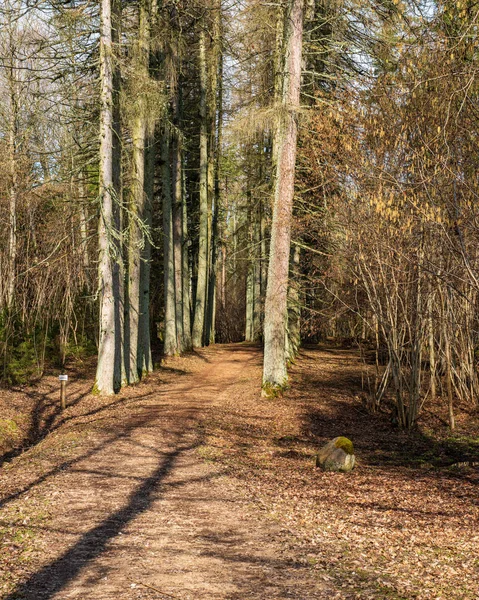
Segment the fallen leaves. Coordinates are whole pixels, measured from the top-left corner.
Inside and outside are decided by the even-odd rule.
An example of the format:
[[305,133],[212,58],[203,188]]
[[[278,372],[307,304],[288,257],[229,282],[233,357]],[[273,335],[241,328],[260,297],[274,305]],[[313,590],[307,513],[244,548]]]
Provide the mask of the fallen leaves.
[[[295,552],[304,552],[323,578],[341,589],[340,598],[414,598],[421,600],[436,598],[464,600],[479,598],[479,553],[478,546],[479,514],[477,484],[474,474],[452,476],[440,470],[425,470],[403,466],[410,441],[401,431],[392,431],[384,421],[358,411],[351,383],[360,373],[360,366],[352,355],[308,350],[293,368],[293,382],[289,393],[274,402],[262,400],[253,385],[247,394],[244,385],[233,390],[230,404],[221,408],[206,428],[210,442],[236,448],[239,452],[217,458],[229,466],[231,474],[241,479],[248,492],[271,518],[281,523],[287,536],[294,538]],[[360,465],[351,474],[325,473],[313,467],[313,455],[322,444],[338,435],[345,435],[354,441]]]

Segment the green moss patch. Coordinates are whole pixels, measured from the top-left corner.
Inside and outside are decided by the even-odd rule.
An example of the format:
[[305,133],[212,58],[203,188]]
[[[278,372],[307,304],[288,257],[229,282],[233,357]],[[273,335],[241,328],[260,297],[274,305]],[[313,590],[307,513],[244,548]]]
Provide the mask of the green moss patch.
[[272,399],[283,396],[285,390],[289,389],[286,381],[283,385],[277,385],[269,383],[264,383],[262,387],[262,397]]
[[4,444],[6,442],[11,442],[17,439],[21,433],[19,428],[17,424],[14,420],[10,419],[0,419],[0,444]]
[[338,438],[335,443],[336,448],[340,448],[344,450],[347,454],[352,455],[354,454],[354,450],[352,442],[347,438],[345,437],[338,437]]

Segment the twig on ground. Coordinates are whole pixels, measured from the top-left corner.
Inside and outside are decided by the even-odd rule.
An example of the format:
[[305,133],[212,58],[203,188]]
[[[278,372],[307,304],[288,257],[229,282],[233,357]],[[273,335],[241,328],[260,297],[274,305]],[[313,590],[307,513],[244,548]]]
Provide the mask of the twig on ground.
[[137,585],[143,586],[147,588],[151,589],[165,596],[167,596],[171,598],[177,598],[177,596],[174,596],[159,589],[149,584],[139,581],[137,581],[129,577],[127,577],[128,580]]

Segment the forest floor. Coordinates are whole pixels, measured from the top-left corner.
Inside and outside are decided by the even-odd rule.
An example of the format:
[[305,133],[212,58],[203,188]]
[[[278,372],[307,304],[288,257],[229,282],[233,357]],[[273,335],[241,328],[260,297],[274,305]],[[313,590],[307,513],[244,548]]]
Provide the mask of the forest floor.
[[[102,599],[306,599],[479,599],[479,475],[477,467],[455,463],[476,458],[479,436],[478,417],[458,413],[458,433],[451,438],[439,415],[433,415],[412,435],[393,429],[386,414],[368,415],[360,402],[362,362],[354,351],[328,347],[303,349],[291,372],[291,388],[282,399],[261,399],[261,349],[240,344],[218,345],[167,362],[146,381],[106,400],[90,394],[92,369],[71,370],[68,391],[69,406],[63,414],[57,410],[58,380],[50,375],[36,385],[2,393],[3,430],[11,435],[0,476],[0,598],[5,600]],[[320,445],[340,434],[354,440],[358,465],[351,474],[326,473],[314,467],[314,455]]]

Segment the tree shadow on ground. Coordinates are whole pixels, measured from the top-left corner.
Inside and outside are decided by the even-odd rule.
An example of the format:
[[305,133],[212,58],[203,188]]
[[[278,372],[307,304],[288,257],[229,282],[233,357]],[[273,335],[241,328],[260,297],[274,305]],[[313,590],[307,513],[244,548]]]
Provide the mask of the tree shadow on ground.
[[[119,440],[128,436],[134,425],[119,430],[114,426],[115,433],[89,451],[71,459],[62,462],[26,485],[17,490],[6,495],[0,500],[0,509],[20,497],[58,473],[66,470],[85,459],[90,458],[97,454],[114,442]],[[50,422],[32,431],[38,431],[38,437],[34,439],[33,443],[22,445],[6,455],[11,454],[10,458],[14,458],[27,450],[32,448],[39,443],[49,434],[57,430],[67,422],[93,416],[98,416],[99,414],[121,406],[126,406],[140,403],[152,396],[153,392],[132,398],[121,397],[113,399],[99,407],[78,414],[63,418],[49,427]],[[77,404],[86,394],[80,394],[75,400]],[[58,411],[53,417],[58,417]]]
[[[112,399],[103,398],[101,405],[92,409],[88,407],[79,414],[65,414],[61,409],[59,399],[60,390],[58,385],[44,383],[42,391],[38,391],[33,384],[28,388],[12,388],[12,391],[21,394],[32,402],[32,407],[29,412],[29,424],[22,438],[15,443],[14,447],[10,448],[0,455],[0,468],[4,463],[9,462],[27,450],[37,445],[49,434],[63,426],[65,423],[87,417],[93,416],[110,409],[138,401],[138,397],[132,400],[120,394]],[[77,392],[73,395],[67,391],[67,409],[78,406],[81,402],[91,394],[91,383],[85,390]],[[94,375],[94,369],[88,364],[87,376],[78,369],[68,368],[69,373],[77,380],[91,380]],[[186,370],[173,368],[168,366],[162,366],[156,373],[157,378],[163,372],[183,376],[191,373]],[[207,363],[211,361],[198,352],[193,353]],[[157,383],[164,383],[159,377]]]
[[[62,412],[59,402],[57,397],[59,393],[58,389],[53,386],[49,386],[46,392],[38,392],[34,390],[21,390],[13,388],[13,390],[21,393],[32,401],[32,408],[29,415],[30,420],[28,428],[20,441],[12,448],[3,453],[0,457],[0,467],[6,462],[10,461],[21,454],[27,449],[37,444],[41,441],[53,430],[53,426],[58,420]],[[72,407],[77,404],[88,395],[89,391],[78,394],[73,400],[69,400]]]
[[[93,416],[120,406],[144,400],[148,395],[131,399],[123,396],[112,399],[102,399],[102,404],[92,409],[87,408],[79,413],[68,415],[63,412],[58,401],[58,388],[50,385],[46,391],[38,392],[34,390],[13,390],[22,392],[25,396],[33,401],[33,407],[30,413],[30,423],[22,439],[12,448],[0,455],[0,468],[4,463],[9,462],[27,450],[39,444],[46,436],[62,427],[66,423]],[[82,400],[90,395],[90,387],[88,389],[67,398],[67,409],[78,406]]]
[[195,446],[179,444],[175,449],[165,454],[163,459],[153,473],[143,481],[130,495],[123,507],[113,513],[98,525],[82,535],[80,539],[60,557],[45,566],[31,576],[6,597],[5,600],[17,600],[21,598],[31,600],[51,598],[60,591],[79,574],[83,568],[103,553],[111,540],[120,534],[132,520],[149,509],[154,501],[158,498],[159,487],[164,479],[173,468],[179,456]]

